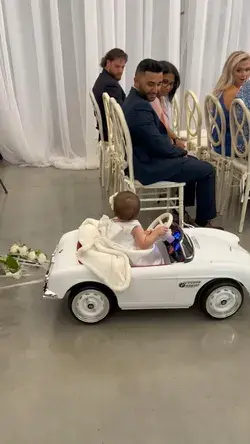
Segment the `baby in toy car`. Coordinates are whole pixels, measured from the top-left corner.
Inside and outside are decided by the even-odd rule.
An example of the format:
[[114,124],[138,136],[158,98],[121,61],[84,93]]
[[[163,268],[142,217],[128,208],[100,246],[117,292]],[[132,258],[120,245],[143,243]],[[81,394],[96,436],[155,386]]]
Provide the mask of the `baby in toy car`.
[[167,240],[172,237],[168,228],[164,225],[159,225],[155,228],[151,230],[144,230],[137,218],[140,212],[140,201],[137,195],[129,191],[122,191],[111,197],[110,203],[115,215],[113,222],[119,225],[122,229],[117,235],[114,241],[119,244],[129,249],[140,250],[145,250],[149,249],[149,253],[140,258],[131,265],[137,266],[156,265],[165,264],[164,259],[157,244],[157,241],[162,240]]

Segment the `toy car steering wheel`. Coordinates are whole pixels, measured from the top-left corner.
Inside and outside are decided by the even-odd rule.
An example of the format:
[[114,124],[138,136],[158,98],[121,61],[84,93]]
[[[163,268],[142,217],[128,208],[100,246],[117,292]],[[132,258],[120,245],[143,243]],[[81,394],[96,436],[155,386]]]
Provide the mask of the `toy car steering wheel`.
[[164,213],[158,217],[152,222],[148,228],[148,230],[152,230],[153,229],[158,225],[163,225],[163,220],[167,219],[166,220],[164,223],[164,225],[169,229],[173,222],[173,217],[171,213],[166,213],[168,212]]

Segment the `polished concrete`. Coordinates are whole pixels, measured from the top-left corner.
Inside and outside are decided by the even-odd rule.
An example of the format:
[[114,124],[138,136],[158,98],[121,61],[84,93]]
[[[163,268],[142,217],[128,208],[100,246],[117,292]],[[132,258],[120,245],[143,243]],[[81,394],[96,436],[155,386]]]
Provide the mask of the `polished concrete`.
[[[205,318],[197,309],[181,310],[119,313],[99,325],[86,327],[72,319],[65,303],[41,300],[41,284],[0,290],[0,444],[196,444],[249,444],[250,440],[250,303],[247,299],[240,312],[230,320],[215,322]],[[10,192],[6,198],[0,187],[0,251],[5,251],[13,241],[20,240],[50,254],[63,232],[76,228],[86,216],[99,217],[106,209],[95,171],[83,172],[62,171],[53,169],[0,168],[0,173]],[[235,206],[224,221],[226,227],[235,231],[239,217]],[[250,214],[248,214],[242,241],[244,247],[250,247]],[[0,286],[5,285],[5,278],[0,278]]]

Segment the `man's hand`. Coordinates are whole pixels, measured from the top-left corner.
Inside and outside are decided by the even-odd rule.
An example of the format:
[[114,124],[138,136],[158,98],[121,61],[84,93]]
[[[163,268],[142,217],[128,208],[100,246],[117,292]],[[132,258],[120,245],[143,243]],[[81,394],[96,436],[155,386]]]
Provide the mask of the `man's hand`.
[[178,138],[176,140],[176,144],[174,144],[180,148],[185,149],[185,142],[182,140]]

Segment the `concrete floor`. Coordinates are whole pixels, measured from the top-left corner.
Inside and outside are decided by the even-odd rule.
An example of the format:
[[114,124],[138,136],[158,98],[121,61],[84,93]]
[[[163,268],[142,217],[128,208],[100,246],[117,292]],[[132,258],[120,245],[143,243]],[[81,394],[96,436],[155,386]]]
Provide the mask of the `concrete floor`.
[[[249,414],[250,408],[250,327],[250,301],[246,300],[242,310],[229,321],[213,322],[194,309],[173,311],[128,312],[120,313],[97,326],[85,326],[72,319],[65,304],[41,299],[41,284],[0,291],[0,426],[1,444],[171,444],[249,444],[250,428]],[[96,171],[76,172],[51,169],[21,169],[9,167],[0,171],[9,191],[7,199],[0,188],[0,249],[4,252],[14,240],[21,240],[50,254],[63,232],[76,228],[86,216],[98,217],[105,211]],[[235,208],[231,217],[225,219],[226,227],[235,230],[238,219]],[[248,213],[242,243],[249,248],[250,218]]]

